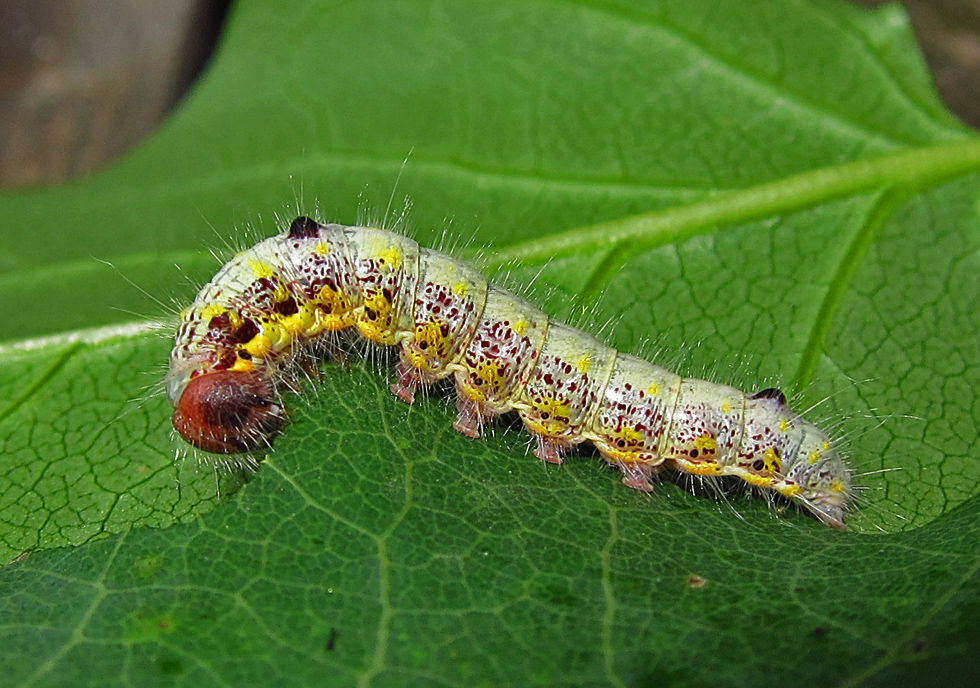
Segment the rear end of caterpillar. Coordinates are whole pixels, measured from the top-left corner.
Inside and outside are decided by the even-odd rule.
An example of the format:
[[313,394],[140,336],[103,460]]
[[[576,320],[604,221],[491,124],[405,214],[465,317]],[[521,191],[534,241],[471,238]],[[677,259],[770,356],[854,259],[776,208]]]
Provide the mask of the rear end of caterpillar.
[[455,378],[458,414],[453,428],[470,437],[479,438],[483,426],[497,416],[515,410],[536,442],[534,454],[546,462],[561,463],[565,454],[581,442],[592,442],[606,461],[622,470],[624,485],[649,493],[656,473],[665,467],[708,478],[734,475],[753,487],[774,491],[806,509],[829,526],[840,528],[851,497],[850,471],[825,433],[793,411],[776,388],[748,395],[730,386],[682,377],[647,361],[615,351],[590,335],[556,321],[520,297],[489,282],[482,274],[454,259],[387,230],[319,223],[299,216],[286,232],[257,243],[225,264],[181,316],[166,381],[176,431],[189,443],[207,452],[231,454],[268,446],[285,421],[275,383],[281,373],[335,332],[354,328],[367,341],[400,348],[392,393],[411,404],[417,391],[442,379]]

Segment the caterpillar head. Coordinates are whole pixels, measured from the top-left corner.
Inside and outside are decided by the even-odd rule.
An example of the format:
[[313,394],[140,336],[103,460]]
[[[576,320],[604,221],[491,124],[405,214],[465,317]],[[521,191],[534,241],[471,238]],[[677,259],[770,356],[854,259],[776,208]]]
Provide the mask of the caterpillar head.
[[172,419],[174,428],[190,444],[207,452],[225,454],[245,452],[268,445],[271,439],[280,429],[284,421],[284,415],[271,384],[254,372],[224,370],[205,373],[190,379],[176,403]]

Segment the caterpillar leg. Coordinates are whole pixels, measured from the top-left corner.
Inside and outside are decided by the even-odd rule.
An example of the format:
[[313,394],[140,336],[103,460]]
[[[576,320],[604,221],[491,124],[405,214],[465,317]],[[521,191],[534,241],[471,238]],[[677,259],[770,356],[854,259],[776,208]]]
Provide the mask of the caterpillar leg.
[[304,394],[300,375],[304,374],[309,380],[316,382],[322,381],[323,377],[316,360],[313,356],[304,352],[297,355],[293,366],[288,367],[281,371],[277,384],[287,389],[300,397]]
[[615,460],[614,463],[623,473],[622,483],[628,487],[649,493],[654,491],[653,477],[658,471],[661,466],[632,461],[628,461]]
[[536,441],[536,446],[533,452],[536,457],[549,463],[558,464],[563,463],[563,456],[572,446],[565,441],[536,433],[532,433]]
[[454,429],[467,436],[476,439],[480,438],[482,425],[496,415],[489,410],[484,404],[472,400],[464,394],[458,394],[456,403],[458,414],[457,420],[453,424]]
[[391,384],[390,389],[392,393],[404,402],[409,404],[413,404],[415,400],[415,393],[419,387],[423,383],[419,370],[403,361],[399,361],[396,366],[395,370],[396,374],[396,382]]

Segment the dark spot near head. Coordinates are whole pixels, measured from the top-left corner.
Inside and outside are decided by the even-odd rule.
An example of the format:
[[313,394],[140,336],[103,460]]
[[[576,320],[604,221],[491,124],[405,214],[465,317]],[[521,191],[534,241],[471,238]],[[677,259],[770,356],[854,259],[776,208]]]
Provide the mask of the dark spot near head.
[[298,216],[290,225],[288,236],[291,238],[310,238],[318,236],[319,230],[319,225],[313,220],[306,216]]
[[780,405],[785,406],[787,405],[787,399],[783,392],[777,388],[767,388],[749,396],[749,398],[754,400],[759,399],[772,399],[777,401]]

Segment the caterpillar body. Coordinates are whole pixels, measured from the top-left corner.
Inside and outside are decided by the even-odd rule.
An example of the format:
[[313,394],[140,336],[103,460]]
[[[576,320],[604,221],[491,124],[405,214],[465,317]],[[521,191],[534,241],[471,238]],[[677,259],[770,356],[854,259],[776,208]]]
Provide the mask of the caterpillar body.
[[826,433],[793,411],[777,388],[747,394],[733,387],[681,376],[641,359],[614,350],[588,334],[557,321],[463,263],[401,235],[378,228],[321,224],[301,215],[284,232],[256,244],[227,262],[181,314],[166,381],[176,431],[189,443],[207,452],[231,454],[267,446],[285,421],[277,390],[282,373],[338,331],[353,328],[367,341],[400,348],[392,393],[412,404],[417,390],[449,376],[455,379],[458,415],[453,428],[477,439],[485,423],[497,416],[515,410],[537,443],[533,453],[544,461],[561,464],[563,455],[581,442],[591,441],[604,459],[621,470],[625,486],[652,492],[654,475],[665,466],[698,476],[734,476],[755,487],[773,491],[804,507],[827,525],[840,528],[851,497],[850,471]]

